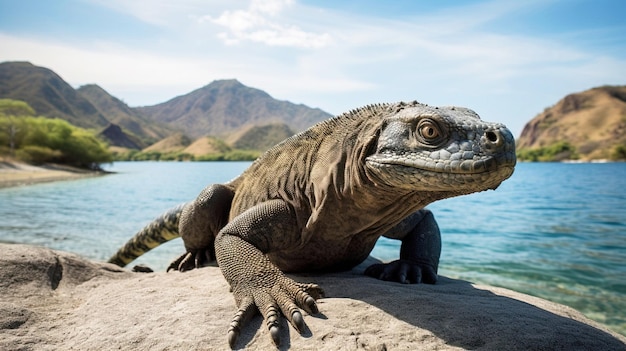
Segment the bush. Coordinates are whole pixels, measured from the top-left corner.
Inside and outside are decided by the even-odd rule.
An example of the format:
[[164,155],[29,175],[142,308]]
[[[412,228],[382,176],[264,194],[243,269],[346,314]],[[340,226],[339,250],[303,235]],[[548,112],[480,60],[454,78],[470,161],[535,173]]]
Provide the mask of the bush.
[[78,167],[94,169],[99,168],[99,164],[113,161],[112,155],[107,149],[106,144],[97,138],[94,133],[74,126],[64,120],[41,117],[16,117],[0,116],[0,144],[8,146],[12,143],[17,156],[25,160],[31,160],[31,162],[56,162],[73,165]]
[[6,99],[0,99],[0,116],[34,116],[35,112],[33,108],[25,102],[20,100]]
[[61,159],[63,155],[61,151],[51,149],[47,147],[43,147],[34,145],[28,145],[16,151],[16,157],[21,160],[25,162],[33,163],[38,164],[49,162],[57,162]]
[[121,153],[115,153],[113,156],[116,161],[251,161],[256,159],[260,155],[260,151],[248,150],[232,150],[227,152],[202,155],[197,157],[191,154],[178,152],[170,153],[163,153],[155,151],[141,152],[133,150]]
[[224,155],[225,160],[230,161],[250,161],[254,160],[260,156],[260,152],[256,151],[248,150],[234,150],[230,152],[229,152]]
[[614,160],[626,160],[626,144],[619,144],[621,145],[616,145],[613,149],[611,153],[611,159]]
[[197,161],[252,161],[259,157],[260,152],[256,151],[246,150],[235,150],[237,149],[224,153],[218,153],[203,155],[196,158]]
[[517,150],[517,157],[519,161],[542,162],[553,162],[558,161],[578,159],[578,155],[574,147],[567,142],[564,141],[555,143],[549,146],[530,149],[521,149]]

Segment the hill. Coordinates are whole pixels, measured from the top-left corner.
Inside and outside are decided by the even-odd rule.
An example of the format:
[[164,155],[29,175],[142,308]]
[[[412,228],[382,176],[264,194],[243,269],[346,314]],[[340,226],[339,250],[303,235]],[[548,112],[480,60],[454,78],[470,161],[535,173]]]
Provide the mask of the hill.
[[140,141],[137,140],[124,133],[119,125],[111,124],[104,129],[97,135],[102,139],[106,140],[110,145],[128,149],[140,149]]
[[229,136],[226,140],[228,144],[237,149],[252,150],[266,150],[287,138],[295,134],[293,130],[286,124],[282,123],[275,123],[266,125],[245,127]]
[[518,154],[521,159],[540,160],[553,160],[576,159],[587,160],[610,159],[626,159],[626,86],[604,86],[568,95],[553,106],[546,109],[526,124],[517,142]]
[[110,123],[98,109],[54,72],[46,68],[35,66],[27,62],[5,62],[0,64],[0,98],[6,98],[25,101],[35,110],[38,115],[43,115],[47,117],[54,117],[63,119],[79,127],[100,129],[106,127]]
[[39,67],[27,62],[5,62],[0,64],[0,98],[6,98],[24,101],[34,108],[36,114],[51,118],[59,118],[65,120],[78,127],[96,130],[100,130],[99,136],[107,141],[110,145],[127,148],[140,148],[167,135],[166,128],[157,126],[152,122],[145,121],[126,105],[95,85],[87,86],[82,89],[76,90],[55,73],[47,68]]
[[90,84],[79,87],[77,91],[97,108],[111,123],[119,126],[128,133],[133,134],[141,140],[136,148],[141,148],[165,137],[172,132],[165,127],[147,120],[137,110],[130,107],[122,101],[111,95],[98,85]]
[[295,130],[302,130],[322,120],[333,116],[321,110],[274,99],[270,95],[263,91],[245,86],[236,80],[217,80],[206,86],[158,105],[138,108],[137,110],[151,120],[181,129],[193,139],[208,135],[219,136],[232,133],[243,127],[254,125],[265,125],[271,123],[283,123]]
[[157,142],[142,150],[142,151],[147,152],[152,152],[154,151],[162,153],[179,152],[184,149],[191,144],[190,139],[181,133],[176,133]]
[[198,157],[210,154],[221,154],[226,153],[232,151],[232,148],[227,145],[222,141],[213,137],[203,137],[196,140],[190,145],[181,152]]

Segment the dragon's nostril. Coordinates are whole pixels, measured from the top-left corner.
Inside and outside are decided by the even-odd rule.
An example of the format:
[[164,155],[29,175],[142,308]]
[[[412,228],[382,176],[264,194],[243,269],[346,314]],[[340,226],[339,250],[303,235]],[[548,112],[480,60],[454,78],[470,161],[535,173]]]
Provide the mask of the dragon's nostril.
[[495,143],[497,142],[499,138],[497,133],[492,131],[488,131],[487,133],[486,131],[486,136],[489,141],[493,143]]

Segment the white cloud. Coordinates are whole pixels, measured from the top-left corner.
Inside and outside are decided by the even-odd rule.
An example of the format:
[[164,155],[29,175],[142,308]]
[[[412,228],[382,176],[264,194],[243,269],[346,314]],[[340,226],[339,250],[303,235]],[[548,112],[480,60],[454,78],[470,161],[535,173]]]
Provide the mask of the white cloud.
[[229,45],[236,45],[243,41],[250,41],[275,46],[302,48],[311,48],[315,49],[325,47],[333,41],[329,33],[317,33],[303,30],[297,25],[280,23],[279,15],[286,9],[294,3],[290,0],[253,0],[246,10],[225,11],[216,18],[205,16],[200,21],[209,21],[225,28],[226,32],[221,32],[217,35],[225,43]]
[[252,0],[250,4],[250,11],[254,12],[267,14],[273,16],[277,15],[284,9],[294,4],[294,0]]
[[[344,93],[372,88],[367,82],[340,76],[319,75],[317,71],[300,70],[299,65],[287,67],[280,61],[272,59],[254,58],[254,62],[208,55],[188,56],[151,51],[139,48],[130,48],[113,43],[101,42],[78,46],[73,44],[47,39],[28,38],[3,34],[0,31],[0,45],[4,48],[0,54],[0,61],[29,61],[33,64],[51,69],[74,87],[94,83],[99,85],[110,93],[133,106],[155,104],[204,86],[214,80],[236,78],[248,85],[266,90],[283,99],[290,98],[290,94],[295,90],[306,92]],[[294,102],[306,102],[303,93],[303,98]]]
[[128,102],[133,106],[159,103],[205,85],[214,79],[225,78],[223,74],[230,74],[234,77],[239,68],[236,62],[210,60],[205,58],[188,58],[168,55],[130,48],[111,43],[97,43],[87,47],[78,47],[67,43],[11,36],[0,33],[0,44],[4,49],[0,55],[0,61],[29,61],[33,64],[51,69],[74,87],[86,84],[96,83],[115,96]]
[[391,18],[342,12],[299,4],[294,1],[226,1],[180,0],[176,2],[139,0],[135,1],[107,0],[105,5],[167,30],[153,32],[150,40],[124,45],[121,39],[109,38],[110,42],[95,42],[91,39],[35,37],[27,38],[0,33],[0,60],[27,60],[54,70],[73,85],[96,83],[132,105],[154,104],[200,87],[215,79],[237,78],[247,85],[265,90],[277,98],[319,107],[336,114],[366,103],[412,99],[433,104],[458,104],[474,108],[486,118],[501,120],[517,131],[532,116],[568,93],[603,84],[622,84],[626,73],[626,60],[617,54],[584,51],[573,37],[544,37],[506,33],[489,26],[490,21],[522,11],[520,3],[489,2],[462,8]]
[[194,14],[201,13],[208,8],[217,8],[230,6],[238,0],[231,0],[217,1],[213,0],[209,2],[205,0],[178,0],[178,1],[164,0],[84,0],[112,10],[121,13],[132,16],[143,22],[158,26],[175,29],[185,25]]

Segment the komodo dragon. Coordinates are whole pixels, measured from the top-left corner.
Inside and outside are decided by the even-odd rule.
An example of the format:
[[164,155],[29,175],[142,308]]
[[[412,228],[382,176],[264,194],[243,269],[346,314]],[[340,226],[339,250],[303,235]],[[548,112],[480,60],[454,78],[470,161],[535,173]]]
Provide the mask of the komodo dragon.
[[459,107],[433,107],[415,102],[363,106],[320,123],[303,132],[285,140],[266,152],[239,176],[230,182],[207,186],[195,200],[171,210],[137,233],[109,262],[122,266],[161,243],[179,236],[183,237],[186,253],[172,263],[168,269],[189,270],[216,260],[232,290],[238,310],[227,331],[229,344],[233,348],[243,324],[257,311],[261,311],[273,342],[279,346],[279,320],[281,312],[299,333],[306,327],[299,307],[311,314],[319,313],[315,300],[323,296],[323,291],[317,285],[297,283],[282,272],[315,272],[347,270],[365,260],[380,236],[401,240],[400,260],[368,267],[366,274],[380,279],[409,283],[436,283],[441,245],[439,229],[430,211],[422,208],[436,200],[497,188],[500,183],[512,175],[516,161],[513,135],[504,125],[482,121],[474,111]]

